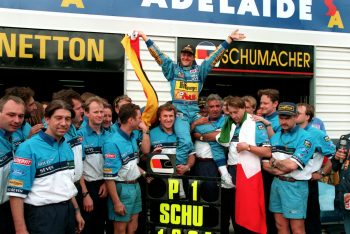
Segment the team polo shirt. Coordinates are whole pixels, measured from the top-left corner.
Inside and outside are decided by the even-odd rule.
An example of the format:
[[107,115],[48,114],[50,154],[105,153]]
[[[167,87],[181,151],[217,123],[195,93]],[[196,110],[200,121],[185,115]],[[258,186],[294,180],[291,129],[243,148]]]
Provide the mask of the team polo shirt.
[[59,143],[51,136],[41,131],[23,143],[22,143],[16,152],[12,166],[9,178],[7,190],[9,196],[12,196],[24,198],[24,202],[35,206],[39,206],[57,203],[69,200],[78,193],[73,181],[74,173],[74,158],[73,153],[68,143],[62,138]]
[[82,142],[82,137],[77,135],[77,131],[74,125],[72,124],[71,124],[69,129],[67,133],[66,133],[64,137],[66,141],[71,147],[72,150],[74,154],[74,162],[75,166],[74,171],[74,181],[78,181],[81,177],[83,172],[83,161]]
[[65,135],[64,137],[66,140],[67,141],[68,141],[78,136],[77,134],[77,130],[75,126],[72,124],[71,124],[69,129]]
[[2,129],[0,129],[0,204],[2,204],[9,200],[8,196],[6,193],[6,189],[8,178],[10,171],[11,163],[13,159],[13,148],[12,141],[11,137],[9,137],[10,134]]
[[102,152],[102,147],[105,142],[110,135],[108,132],[103,129],[102,128],[100,134],[98,134],[87,124],[86,126],[78,130],[78,135],[83,138],[82,144],[83,148],[84,159],[83,166],[83,176],[86,181],[95,181],[103,179],[103,170],[104,158]]
[[[226,119],[224,115],[222,115],[215,121],[209,121],[211,122],[203,125],[200,125],[195,127],[194,131],[203,135],[203,134],[210,133],[216,131],[220,131],[224,124]],[[195,148],[196,156],[200,158],[213,158],[213,155],[212,150],[216,150],[211,148],[210,144],[207,142],[196,140],[195,143]],[[220,153],[222,152],[217,152]]]
[[138,160],[139,150],[137,142],[133,132],[129,135],[127,134],[119,128],[115,133],[108,138],[103,147],[104,161],[104,165],[103,172],[105,180],[128,181],[137,179],[141,175],[137,164]]
[[159,125],[151,130],[150,133],[150,141],[152,152],[156,147],[161,147],[162,149],[162,153],[169,154],[176,154],[177,140],[177,139],[176,135],[174,131],[173,132],[169,134],[165,132],[161,126]]
[[[243,119],[242,123],[236,125],[235,131],[231,140],[230,145],[228,157],[228,165],[236,165],[238,162],[238,154],[236,148],[237,144],[239,141],[239,136],[241,129],[243,123],[245,119]],[[270,144],[269,138],[267,132],[265,125],[261,122],[256,122],[255,139],[256,146],[260,147],[263,146],[269,146]],[[246,115],[245,118],[247,117]]]
[[311,172],[314,172],[320,169],[322,165],[324,156],[328,158],[330,158],[334,156],[336,151],[336,147],[333,143],[332,141],[327,134],[323,131],[314,127],[313,127],[312,123],[310,123],[303,129],[305,130],[309,133],[315,145],[315,151],[312,158],[308,162],[307,166],[310,167]]
[[14,149],[15,152],[16,150],[21,143],[25,141],[28,137],[30,133],[31,125],[29,123],[25,122],[24,122],[22,126],[16,131],[12,134],[12,142]]
[[[137,130],[133,130],[132,133],[133,131],[134,138],[136,139],[138,146],[141,142],[143,137],[143,133],[141,131]],[[113,133],[118,132],[120,129],[120,124],[117,120],[110,128],[110,132]]]
[[290,159],[295,162],[298,166],[298,170],[292,172],[284,175],[299,180],[308,180],[310,175],[302,172],[308,162],[312,157],[315,150],[315,145],[310,136],[308,132],[296,125],[295,127],[290,130],[286,132],[282,131],[277,132],[272,136],[270,140],[272,148],[272,156],[279,160]]
[[281,129],[279,121],[279,118],[277,113],[276,111],[272,113],[272,114],[264,116],[264,118],[270,122],[273,129],[275,133],[278,131],[282,130]]

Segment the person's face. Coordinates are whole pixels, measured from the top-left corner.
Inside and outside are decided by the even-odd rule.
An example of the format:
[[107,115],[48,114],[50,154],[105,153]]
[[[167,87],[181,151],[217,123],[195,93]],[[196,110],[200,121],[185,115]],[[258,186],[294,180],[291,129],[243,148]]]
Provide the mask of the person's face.
[[243,119],[245,111],[245,109],[238,108],[230,106],[227,106],[227,109],[231,118],[233,119],[235,123],[240,124]]
[[202,117],[204,117],[208,116],[208,109],[206,105],[202,105],[200,106],[199,107],[200,110],[199,113]]
[[102,125],[105,128],[109,128],[111,126],[112,122],[112,110],[109,108],[104,108],[104,113]]
[[296,121],[297,124],[303,124],[307,122],[308,122],[309,117],[310,116],[306,115],[306,107],[304,106],[298,106],[298,115]]
[[69,129],[72,122],[71,116],[71,112],[65,109],[57,109],[53,114],[51,117],[45,117],[45,120],[48,126],[47,130],[46,131],[47,134],[52,136],[53,137],[57,140],[61,139],[67,132]]
[[132,102],[130,102],[127,100],[123,99],[119,101],[115,108],[115,111],[118,115],[120,110],[120,109],[123,105],[131,103]]
[[255,109],[254,109],[252,105],[249,101],[245,101],[245,106],[246,112],[250,114],[254,114]]
[[103,104],[100,104],[94,101],[90,103],[89,107],[89,111],[86,113],[89,120],[89,125],[95,126],[102,125],[103,118],[104,114]]
[[77,100],[78,99],[73,99],[72,101],[73,105],[73,109],[75,113],[75,116],[73,120],[72,121],[73,125],[78,128],[81,124],[83,120],[84,112],[81,101]]
[[194,55],[193,55],[190,53],[182,52],[180,56],[181,65],[184,67],[187,67],[192,66],[194,59]]
[[259,116],[263,116],[262,109],[259,107],[256,111],[256,115]]
[[175,120],[175,115],[173,110],[169,111],[168,110],[164,110],[160,113],[159,122],[160,120],[160,125],[166,130],[172,130]]
[[0,128],[10,133],[14,132],[19,128],[20,128],[24,120],[25,106],[22,104],[17,103],[12,100],[8,100],[3,107],[3,109],[0,113]]
[[207,102],[208,110],[208,114],[210,119],[217,119],[221,116],[222,112],[222,106],[220,101],[216,100],[211,100]]
[[269,115],[273,113],[276,109],[278,105],[278,102],[272,102],[270,98],[266,95],[262,95],[260,101],[260,107],[263,115]]
[[225,115],[229,115],[229,112],[227,108],[227,102],[223,102],[223,107],[222,108],[223,112]]
[[30,97],[29,101],[26,103],[26,107],[25,108],[26,114],[32,114],[37,108],[36,103],[35,105],[35,101],[33,97]]
[[137,110],[137,114],[135,118],[131,118],[131,126],[133,130],[135,130],[139,129],[139,126],[142,121],[141,115],[141,111],[139,110]]
[[279,120],[281,128],[285,131],[288,131],[292,129],[296,124],[296,122],[297,116],[291,116],[283,115],[279,115]]

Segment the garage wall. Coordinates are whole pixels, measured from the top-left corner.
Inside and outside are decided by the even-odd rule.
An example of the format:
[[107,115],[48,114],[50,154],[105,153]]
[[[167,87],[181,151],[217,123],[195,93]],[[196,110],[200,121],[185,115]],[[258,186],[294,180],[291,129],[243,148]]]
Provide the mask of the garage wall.
[[315,66],[315,100],[316,116],[324,121],[328,135],[333,139],[338,138],[343,134],[346,134],[350,132],[350,48],[320,47],[320,46],[315,48],[315,57],[316,61]]
[[[164,103],[171,100],[170,89],[169,82],[165,78],[161,70],[161,68],[155,61],[148,51],[146,45],[140,37],[140,55],[143,67],[150,81],[157,93],[160,105]],[[142,90],[142,87],[132,67],[131,63],[127,59],[125,74],[125,93],[132,98],[133,101],[142,107],[146,105],[146,98]],[[176,51],[176,38],[150,36],[150,37],[162,51],[175,61]]]

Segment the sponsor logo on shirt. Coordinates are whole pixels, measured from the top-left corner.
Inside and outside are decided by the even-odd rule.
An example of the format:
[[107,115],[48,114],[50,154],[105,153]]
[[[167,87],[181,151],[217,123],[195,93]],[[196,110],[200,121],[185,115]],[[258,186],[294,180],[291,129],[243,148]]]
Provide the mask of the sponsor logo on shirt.
[[15,157],[14,159],[14,163],[17,164],[23,165],[26,166],[30,166],[32,164],[32,160],[18,157]]
[[104,168],[103,171],[105,173],[112,173],[112,169],[110,168]]
[[19,187],[23,187],[24,183],[22,180],[16,180],[12,179],[8,181],[8,185],[10,186]]
[[305,139],[304,144],[306,148],[311,148],[311,142],[307,140],[306,141]]
[[116,156],[115,154],[105,154],[105,158],[109,158],[113,159],[117,157]]
[[12,174],[16,176],[24,176],[25,174],[25,172],[21,170],[17,169],[13,169],[11,172],[11,174]]

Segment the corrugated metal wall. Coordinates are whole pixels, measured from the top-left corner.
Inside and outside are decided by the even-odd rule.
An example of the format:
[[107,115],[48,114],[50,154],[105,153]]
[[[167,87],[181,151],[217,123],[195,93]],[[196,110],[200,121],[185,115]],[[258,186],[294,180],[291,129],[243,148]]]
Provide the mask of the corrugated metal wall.
[[316,47],[316,52],[315,56],[316,60],[315,69],[315,100],[316,116],[324,121],[328,135],[333,139],[339,138],[341,134],[346,134],[350,132],[350,48],[320,47]]
[[[140,39],[140,55],[143,67],[147,75],[153,86],[157,92],[158,97],[160,104],[164,103],[171,100],[170,91],[170,87],[169,83],[165,78],[163,74],[159,65],[155,61],[148,51],[146,45],[142,39]],[[135,74],[131,64],[128,60],[126,64],[125,79],[125,93],[131,97],[135,103],[143,107],[146,103],[146,98],[142,90],[142,87]],[[151,36],[150,37],[162,51],[175,61],[176,51],[176,38],[161,37],[157,37]]]

